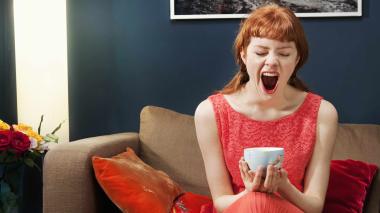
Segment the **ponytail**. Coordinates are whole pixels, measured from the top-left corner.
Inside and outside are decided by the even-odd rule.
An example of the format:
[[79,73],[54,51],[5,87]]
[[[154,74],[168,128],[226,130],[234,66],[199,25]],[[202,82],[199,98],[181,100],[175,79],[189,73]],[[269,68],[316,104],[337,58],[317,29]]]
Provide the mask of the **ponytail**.
[[295,88],[303,91],[308,92],[310,91],[306,84],[300,79],[298,77],[294,72],[293,74],[290,79],[289,78],[288,84]]
[[249,76],[247,72],[248,71],[245,71],[239,70],[227,85],[225,85],[223,89],[218,92],[220,92],[224,94],[230,94],[241,89],[249,80]]

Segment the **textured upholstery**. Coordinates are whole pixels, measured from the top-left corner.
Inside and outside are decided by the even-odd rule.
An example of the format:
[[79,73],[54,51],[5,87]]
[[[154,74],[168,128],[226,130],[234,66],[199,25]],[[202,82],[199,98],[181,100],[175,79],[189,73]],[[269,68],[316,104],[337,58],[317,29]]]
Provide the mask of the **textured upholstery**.
[[43,212],[48,213],[78,213],[113,212],[118,212],[116,208],[108,199],[100,188],[95,179],[90,157],[94,155],[105,157],[110,157],[126,150],[127,145],[138,152],[138,135],[135,133],[124,133],[107,136],[103,136],[88,138],[65,144],[60,144],[48,151],[45,157],[43,168]]
[[159,169],[164,171],[177,182],[186,190],[200,194],[209,195],[208,185],[206,180],[203,162],[200,150],[197,142],[193,117],[162,108],[149,106],[143,109],[140,116],[140,156],[143,160],[154,168]]
[[[338,131],[337,139],[333,157],[333,159],[351,159],[363,161],[375,164],[379,167],[380,163],[380,125],[360,124],[340,124]],[[365,212],[380,212],[380,176],[378,173],[374,178],[371,187],[370,191],[367,195],[365,207],[364,208]]]
[[[125,133],[84,139],[66,144],[57,145],[53,150],[49,151],[45,157],[43,175],[43,211],[47,213],[106,212],[114,212],[115,208],[105,196],[96,182],[91,164],[91,156],[96,155],[106,157],[112,156],[124,151],[128,147],[133,148],[143,160],[154,168],[165,171],[168,175],[182,186],[184,190],[206,195],[210,194],[205,176],[205,172],[202,157],[196,139],[193,117],[172,111],[164,108],[149,106],[143,109],[140,116],[140,133]],[[338,133],[336,146],[333,159],[350,159],[360,160],[380,165],[380,125],[348,124],[340,124]],[[366,212],[379,212],[380,194],[380,177],[377,175],[371,188],[365,208]]]

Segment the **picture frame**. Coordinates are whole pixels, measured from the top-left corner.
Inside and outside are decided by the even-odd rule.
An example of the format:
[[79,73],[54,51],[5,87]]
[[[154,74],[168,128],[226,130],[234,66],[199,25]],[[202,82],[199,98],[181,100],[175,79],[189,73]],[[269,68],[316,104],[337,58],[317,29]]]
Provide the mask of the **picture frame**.
[[362,0],[170,0],[170,20],[191,19],[217,19],[246,18],[250,11],[265,4],[275,3],[289,8],[295,13],[297,17],[345,17],[354,16],[358,17],[362,16]]

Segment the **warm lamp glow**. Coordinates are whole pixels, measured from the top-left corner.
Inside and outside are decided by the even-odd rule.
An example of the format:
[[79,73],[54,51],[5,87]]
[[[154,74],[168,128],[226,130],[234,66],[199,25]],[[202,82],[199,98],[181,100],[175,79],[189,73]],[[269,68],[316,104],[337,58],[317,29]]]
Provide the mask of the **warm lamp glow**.
[[66,0],[14,0],[14,17],[15,39],[16,71],[17,101],[18,121],[32,125],[36,130],[41,115],[44,113],[45,117],[41,132],[44,134],[53,130],[61,121],[65,120],[64,126],[56,133],[60,137],[59,142],[65,142],[69,141],[68,91],[67,70],[67,41],[66,18]]

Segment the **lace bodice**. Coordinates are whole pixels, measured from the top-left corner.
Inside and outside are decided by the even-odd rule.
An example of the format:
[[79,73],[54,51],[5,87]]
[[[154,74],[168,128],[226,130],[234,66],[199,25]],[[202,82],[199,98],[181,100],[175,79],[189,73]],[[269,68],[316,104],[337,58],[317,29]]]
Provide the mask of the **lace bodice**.
[[312,155],[314,146],[316,139],[316,127],[318,112],[322,97],[312,93],[307,93],[305,99],[295,112],[291,114],[272,121],[259,121],[252,119],[241,113],[233,109],[225,98],[223,94],[217,93],[209,97],[214,110],[220,141],[222,147],[226,165],[229,172],[234,193],[244,190],[244,185],[241,178],[238,165],[238,161],[243,155],[243,149],[250,147],[284,147],[284,160],[282,165],[287,172],[290,182],[294,185],[301,191],[303,191],[303,184],[305,172]]

